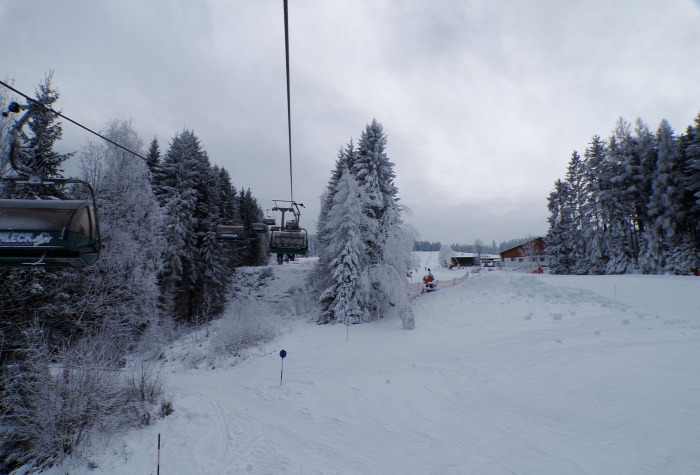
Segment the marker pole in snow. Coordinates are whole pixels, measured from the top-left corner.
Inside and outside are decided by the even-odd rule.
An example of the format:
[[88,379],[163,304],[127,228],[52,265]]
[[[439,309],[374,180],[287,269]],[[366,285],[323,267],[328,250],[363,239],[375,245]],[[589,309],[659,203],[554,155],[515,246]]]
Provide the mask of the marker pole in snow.
[[160,441],[161,443],[161,435],[162,434],[158,433],[157,458],[157,475],[159,475],[160,471],[160,460],[161,446]]
[[282,387],[283,377],[283,366],[284,358],[286,357],[287,353],[285,350],[281,350],[279,354],[282,360],[281,370],[280,377],[280,384]]

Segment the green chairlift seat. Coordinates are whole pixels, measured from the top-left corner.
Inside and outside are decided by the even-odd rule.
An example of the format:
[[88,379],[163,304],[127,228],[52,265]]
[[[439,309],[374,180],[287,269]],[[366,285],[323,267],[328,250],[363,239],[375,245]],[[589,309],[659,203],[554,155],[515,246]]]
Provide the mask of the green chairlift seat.
[[253,232],[256,233],[266,233],[268,229],[268,227],[266,223],[262,222],[254,222],[256,223],[252,223],[251,227]]
[[231,242],[242,241],[244,238],[244,227],[237,225],[219,225],[216,232],[217,240],[221,242]]
[[287,229],[283,230],[276,228],[271,232],[270,247],[270,252],[274,254],[306,255],[308,250],[308,241],[306,229],[300,228],[291,230]]
[[93,201],[89,200],[48,200],[0,199],[0,266],[84,267],[93,264],[98,260],[101,246],[99,231]]

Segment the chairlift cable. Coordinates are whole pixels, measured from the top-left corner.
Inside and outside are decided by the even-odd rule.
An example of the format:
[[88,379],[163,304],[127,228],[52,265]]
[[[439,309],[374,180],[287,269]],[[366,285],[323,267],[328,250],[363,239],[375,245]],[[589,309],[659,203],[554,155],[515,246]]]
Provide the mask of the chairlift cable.
[[115,146],[140,158],[147,162],[147,158],[123,146],[100,134],[64,115],[60,112],[56,111],[49,106],[38,101],[23,93],[4,82],[0,80],[0,85],[4,86],[19,95],[23,97],[30,103],[40,105],[49,111],[62,118],[74,124],[104,140]]
[[288,26],[288,11],[287,0],[283,0],[284,20],[285,44],[286,70],[287,109],[288,121],[289,162],[290,178],[290,201],[294,202],[293,195],[293,184],[292,161],[292,146],[291,123],[291,112],[290,89],[289,43]]

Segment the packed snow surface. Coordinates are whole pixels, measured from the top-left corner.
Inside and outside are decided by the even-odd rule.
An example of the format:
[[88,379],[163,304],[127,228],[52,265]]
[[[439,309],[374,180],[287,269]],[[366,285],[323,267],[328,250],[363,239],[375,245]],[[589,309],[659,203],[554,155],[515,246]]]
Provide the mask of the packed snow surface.
[[[340,325],[319,326],[300,318],[290,323],[285,333],[271,343],[248,353],[248,358],[220,359],[214,364],[185,365],[187,353],[204,343],[202,334],[174,348],[165,366],[175,413],[143,429],[112,435],[90,447],[89,463],[72,461],[48,471],[52,474],[156,474],[157,438],[161,435],[160,474],[180,474],[696,474],[700,473],[700,277],[654,276],[560,276],[484,270],[460,284],[415,298],[416,329],[403,331],[398,315],[386,315],[377,322],[347,327]],[[304,259],[273,268],[276,277],[256,292],[283,295],[288,288],[298,288],[315,261]],[[414,282],[428,265],[439,280],[460,276],[466,271],[438,269],[435,254],[418,253],[422,260]],[[278,356],[281,349],[288,351],[284,361]]]

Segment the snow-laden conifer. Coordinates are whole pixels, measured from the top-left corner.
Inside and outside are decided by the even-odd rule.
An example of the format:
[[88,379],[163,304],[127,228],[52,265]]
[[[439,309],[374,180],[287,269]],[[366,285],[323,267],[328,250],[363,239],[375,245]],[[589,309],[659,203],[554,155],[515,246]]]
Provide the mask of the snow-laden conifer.
[[328,184],[321,197],[321,206],[317,223],[316,237],[317,245],[316,251],[319,259],[317,268],[317,272],[310,276],[311,285],[316,288],[323,287],[330,278],[330,262],[334,258],[329,248],[329,243],[332,238],[333,229],[326,226],[327,221],[331,218],[331,210],[338,182],[345,170],[351,170],[354,162],[355,152],[353,141],[351,139],[347,145],[339,150],[334,170],[332,172]]
[[201,183],[208,170],[208,160],[198,138],[191,131],[185,130],[174,137],[169,148],[164,157],[162,167],[161,193],[160,198],[165,214],[164,238],[166,243],[166,249],[163,256],[163,270],[161,276],[161,285],[164,292],[164,299],[168,308],[176,317],[185,321],[190,321],[198,316],[202,309],[195,306],[195,296],[202,278],[200,273],[202,269],[198,247],[203,230],[198,219],[202,216],[203,207],[201,191]]
[[574,151],[571,156],[567,170],[566,179],[568,186],[568,199],[567,203],[571,219],[571,223],[570,227],[567,231],[567,239],[570,250],[570,254],[568,258],[572,265],[571,272],[579,274],[586,273],[585,264],[584,260],[587,255],[587,244],[584,238],[583,230],[586,224],[585,209],[585,204],[587,200],[585,181],[585,166],[578,152]]
[[[404,299],[408,286],[405,276],[408,269],[414,266],[412,252],[415,232],[403,222],[402,214],[407,211],[398,203],[398,190],[394,184],[393,163],[389,160],[385,150],[387,141],[382,125],[374,119],[364,130],[356,148],[352,148],[352,141],[341,151],[327,188],[322,198],[322,206],[325,210],[319,220],[318,233],[320,237],[318,269],[312,280],[317,288],[326,289],[321,300],[326,303],[332,301],[336,294],[337,282],[337,266],[344,262],[339,256],[337,215],[334,210],[345,193],[339,197],[339,178],[348,172],[356,182],[362,204],[354,210],[360,214],[356,222],[356,232],[364,248],[359,270],[365,281],[365,291],[361,301],[363,318],[376,318]],[[330,321],[333,317],[326,306],[321,321]],[[409,322],[411,314],[409,309],[401,314]],[[382,269],[387,272],[386,276],[373,270]],[[412,328],[413,324],[404,322],[404,328]]]
[[589,274],[604,274],[609,253],[606,244],[605,210],[602,205],[602,195],[609,187],[609,181],[604,174],[606,167],[606,142],[596,135],[591,140],[584,154],[584,183],[586,200],[584,204],[584,227],[582,235],[586,244],[587,252],[583,257],[584,261],[582,268]]
[[362,230],[368,243],[368,251],[371,263],[382,263],[382,253],[380,241],[381,225],[384,214],[389,208],[395,205],[398,190],[394,184],[395,174],[393,170],[394,163],[389,160],[386,151],[387,137],[381,124],[375,118],[361,134],[351,171],[356,179],[365,201],[364,212],[368,218],[365,223],[366,227]]
[[555,181],[555,189],[550,194],[548,198],[548,207],[550,214],[548,219],[549,225],[549,229],[546,239],[548,251],[552,258],[550,265],[551,271],[555,273],[567,274],[572,272],[573,263],[570,259],[572,254],[571,249],[570,236],[569,232],[573,226],[569,184],[562,180]]
[[346,167],[337,183],[329,218],[324,224],[324,229],[330,237],[327,246],[330,254],[334,256],[330,263],[332,272],[330,285],[319,298],[324,309],[318,323],[340,322],[345,323],[358,323],[366,319],[364,304],[365,295],[361,285],[361,271],[367,266],[366,246],[361,231],[365,217],[363,211],[363,202],[360,198],[360,191],[354,178]]

